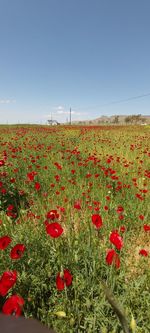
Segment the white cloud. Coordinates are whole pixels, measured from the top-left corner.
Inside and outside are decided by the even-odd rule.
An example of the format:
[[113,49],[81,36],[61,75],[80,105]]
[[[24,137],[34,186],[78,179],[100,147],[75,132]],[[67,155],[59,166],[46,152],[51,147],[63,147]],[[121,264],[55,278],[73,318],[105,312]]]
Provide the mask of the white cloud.
[[[67,122],[70,117],[70,110],[61,105],[49,109],[49,114],[42,115],[44,119],[49,119],[58,120],[60,122]],[[88,118],[88,114],[87,112],[83,112],[77,111],[72,109],[71,112],[72,119],[73,121],[78,120],[84,120]]]
[[64,107],[62,106],[58,106],[58,111],[60,111],[64,110]]
[[[88,113],[83,112],[79,112],[72,110],[71,109],[71,114],[74,115],[83,116],[81,115],[85,115]],[[63,115],[67,115],[68,114],[69,116],[70,112],[70,109],[69,111],[61,110],[59,111],[58,109],[57,114],[60,115],[58,114]]]
[[61,105],[55,107],[53,107],[52,110],[57,112],[58,111],[64,111],[65,107]]
[[17,101],[14,99],[0,99],[0,104],[7,104],[14,103]]
[[69,112],[64,110],[60,110],[56,111],[56,114],[61,115],[65,114],[63,115],[68,114],[69,114]]

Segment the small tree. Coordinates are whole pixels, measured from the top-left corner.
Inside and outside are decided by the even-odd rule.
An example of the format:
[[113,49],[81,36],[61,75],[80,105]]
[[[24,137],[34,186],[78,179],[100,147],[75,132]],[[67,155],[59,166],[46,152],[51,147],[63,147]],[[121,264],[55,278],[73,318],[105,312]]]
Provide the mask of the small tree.
[[127,124],[131,123],[131,116],[127,116],[124,121],[125,121],[126,125]]
[[114,124],[118,124],[119,122],[119,116],[115,116],[114,120],[113,121]]

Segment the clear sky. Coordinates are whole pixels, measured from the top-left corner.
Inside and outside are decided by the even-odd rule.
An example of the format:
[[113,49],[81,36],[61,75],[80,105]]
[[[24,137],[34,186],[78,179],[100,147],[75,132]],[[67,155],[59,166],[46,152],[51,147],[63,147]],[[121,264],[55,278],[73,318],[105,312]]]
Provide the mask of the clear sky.
[[150,93],[150,0],[15,0],[0,0],[0,123],[16,123],[20,122],[43,123],[52,115],[53,119],[64,122],[69,116],[69,108],[72,107],[72,119],[93,119],[102,115],[142,113],[140,114],[150,115],[150,96],[136,99],[116,104],[112,102],[144,94]]

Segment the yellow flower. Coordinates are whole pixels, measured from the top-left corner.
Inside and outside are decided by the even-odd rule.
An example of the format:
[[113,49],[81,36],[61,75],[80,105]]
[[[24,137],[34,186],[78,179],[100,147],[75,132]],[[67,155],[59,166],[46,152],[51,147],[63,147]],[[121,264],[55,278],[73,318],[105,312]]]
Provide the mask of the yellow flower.
[[66,317],[66,313],[63,311],[57,311],[59,312],[55,312],[55,314],[57,317],[64,318]]

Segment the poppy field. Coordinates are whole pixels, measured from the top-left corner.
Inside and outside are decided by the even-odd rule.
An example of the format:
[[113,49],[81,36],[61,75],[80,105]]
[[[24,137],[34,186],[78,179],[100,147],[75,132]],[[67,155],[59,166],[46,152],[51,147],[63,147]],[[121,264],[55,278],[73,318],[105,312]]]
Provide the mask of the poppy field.
[[104,288],[104,284],[108,287],[119,304],[123,307],[128,323],[130,332],[145,333],[150,332],[150,194],[150,128],[146,126],[91,126],[87,127],[71,126],[0,126],[0,311],[6,314],[36,318],[59,333],[73,332],[98,333],[122,333],[123,329],[112,306],[107,299]]

